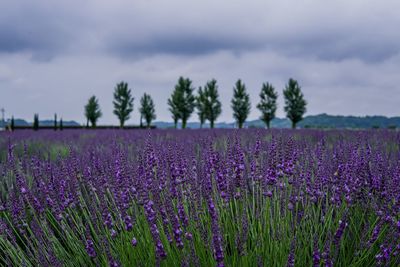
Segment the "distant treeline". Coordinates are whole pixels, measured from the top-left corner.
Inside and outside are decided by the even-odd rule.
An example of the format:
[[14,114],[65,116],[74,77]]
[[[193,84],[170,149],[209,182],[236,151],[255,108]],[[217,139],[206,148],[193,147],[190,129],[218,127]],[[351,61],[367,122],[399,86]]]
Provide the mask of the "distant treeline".
[[[111,125],[99,125],[95,127],[97,128],[88,127],[80,125],[69,125],[67,126],[63,126],[63,129],[108,129],[120,129],[120,127],[119,126]],[[19,130],[32,129],[32,126],[28,126],[24,125],[26,126],[14,126],[14,130],[21,129]],[[134,126],[124,126],[123,130],[124,129],[141,129],[146,128],[148,127]],[[54,129],[54,126],[39,126],[38,129]],[[156,128],[157,127],[153,125],[149,127],[152,129]]]
[[[208,120],[210,128],[214,128],[215,122],[222,112],[222,105],[219,97],[217,81],[214,79],[209,80],[203,87],[199,86],[196,94],[190,78],[179,77],[178,81],[170,97],[167,102],[176,129],[179,124],[182,128],[186,128],[189,119],[196,110],[200,123],[200,129]],[[291,127],[295,129],[297,124],[301,121],[306,111],[306,107],[307,103],[301,90],[300,86],[296,80],[290,78],[283,91],[285,103],[284,109],[286,116],[291,122]],[[122,81],[115,86],[112,102],[114,106],[113,114],[116,115],[119,121],[119,128],[124,128],[127,120],[129,119],[134,107],[133,103],[134,99],[127,83]],[[246,86],[239,78],[233,88],[233,96],[231,100],[232,115],[235,120],[235,124],[238,128],[242,128],[245,124],[251,109],[250,95],[247,92]],[[260,94],[260,100],[256,107],[260,110],[261,114],[260,118],[268,129],[270,126],[270,122],[274,119],[277,108],[277,102],[278,94],[272,84],[267,82],[262,84]],[[152,121],[156,119],[155,107],[154,102],[151,96],[145,93],[140,100],[140,127],[151,127]],[[94,95],[89,98],[87,103],[84,107],[84,114],[86,118],[86,127],[96,128],[98,119],[103,115],[97,97]],[[62,118],[58,121],[55,113],[53,127],[54,130],[61,130],[65,127],[63,123]],[[32,127],[35,130],[42,128],[39,120],[39,114],[34,114],[34,119]],[[8,126],[13,131],[16,127],[13,115]]]
[[[361,129],[384,128],[391,129],[400,128],[400,117],[393,117],[389,118],[384,116],[367,116],[363,117],[349,116],[339,116],[324,114],[317,115],[313,115],[305,116],[302,121],[297,124],[301,128],[314,128],[329,129],[338,128]],[[290,120],[286,118],[274,118],[269,125],[274,128],[290,128],[291,124]],[[244,122],[244,127],[249,128],[265,128],[265,123],[260,120],[253,120]],[[227,123],[223,122],[221,123],[215,123],[215,128],[236,128],[235,123]],[[153,122],[159,128],[173,128],[174,124],[171,122]],[[194,129],[200,128],[200,122],[189,122],[186,127]],[[210,124],[204,124],[203,127],[210,128]]]
[[[305,116],[303,120],[298,124],[300,128],[320,128],[324,129],[337,128],[346,128],[359,129],[384,128],[392,129],[396,128],[400,129],[400,117],[372,116],[365,116],[361,117],[353,116],[340,116],[325,114],[321,114],[317,115],[313,115]],[[271,127],[278,128],[290,128],[291,126],[290,120],[283,118],[274,118],[271,122]],[[245,121],[244,127],[251,128],[264,128],[265,126],[264,122],[260,120]],[[15,127],[18,129],[32,129],[32,125],[33,124],[21,119],[15,119]],[[174,128],[174,122],[169,122],[158,121],[153,122],[152,127],[155,127],[163,129],[170,128]],[[66,121],[63,128],[74,129],[87,128],[74,121]],[[39,123],[41,129],[48,129],[53,128],[53,121],[49,120],[44,120]],[[234,128],[236,123],[230,123],[223,122],[214,124],[216,128]],[[187,122],[187,128],[195,129],[200,128],[200,122]],[[112,128],[110,127],[119,128],[116,126],[96,126],[102,128]],[[210,128],[210,124],[206,123],[202,126],[205,128]],[[130,129],[140,126],[124,126]],[[179,123],[178,127],[182,127]],[[0,121],[0,128],[2,125]]]
[[[63,122],[62,117],[58,122],[56,113],[53,120],[39,121],[39,114],[34,114],[34,120],[32,125],[23,125],[21,121],[14,121],[13,116],[7,124],[10,129],[23,129],[32,128],[36,130],[53,128],[54,130],[67,128],[71,129],[92,128],[112,129],[117,128],[154,128],[154,125],[158,128],[204,128],[237,128],[247,127],[268,128],[294,128],[298,126],[302,128],[400,128],[400,117],[389,118],[382,116],[369,116],[365,117],[347,116],[335,116],[324,114],[304,117],[307,104],[300,86],[296,80],[290,79],[283,90],[285,118],[276,118],[278,92],[273,85],[267,82],[262,84],[259,96],[259,101],[256,106],[261,113],[259,120],[247,121],[251,108],[250,98],[245,84],[239,79],[235,82],[231,104],[232,113],[235,123],[215,123],[222,112],[222,105],[219,97],[217,81],[211,78],[204,86],[198,87],[197,94],[190,78],[180,77],[177,82],[171,95],[167,101],[173,122],[153,122],[156,118],[155,105],[151,96],[145,93],[140,100],[140,126],[124,126],[134,109],[134,98],[132,92],[127,83],[122,81],[115,86],[112,101],[114,107],[113,114],[119,119],[119,126],[98,126],[97,122],[102,115],[98,99],[94,95],[90,97],[84,108],[84,114],[86,118],[86,126],[82,126],[73,121]],[[199,121],[198,123],[188,122],[193,113],[197,113]]]

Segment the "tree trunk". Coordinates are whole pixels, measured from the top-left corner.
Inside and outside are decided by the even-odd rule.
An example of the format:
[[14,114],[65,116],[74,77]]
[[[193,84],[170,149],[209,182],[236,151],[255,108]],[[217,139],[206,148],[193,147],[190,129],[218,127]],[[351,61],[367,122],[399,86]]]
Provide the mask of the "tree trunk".
[[270,129],[270,121],[267,121],[267,129]]
[[175,119],[174,122],[174,128],[177,129],[177,126],[178,120]]
[[212,119],[210,122],[210,128],[213,129],[214,127],[214,122]]
[[240,130],[243,126],[243,122],[238,122],[238,126]]
[[292,129],[296,129],[296,122],[292,121]]
[[182,129],[185,129],[186,127],[186,120],[182,120]]

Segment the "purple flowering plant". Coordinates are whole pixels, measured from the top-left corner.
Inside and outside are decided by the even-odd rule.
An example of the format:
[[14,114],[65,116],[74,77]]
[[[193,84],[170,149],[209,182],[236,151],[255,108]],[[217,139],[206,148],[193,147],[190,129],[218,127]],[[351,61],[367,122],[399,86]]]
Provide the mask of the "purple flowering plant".
[[258,129],[228,130],[221,129],[215,130],[178,130],[78,130],[0,133],[0,266],[9,266],[376,266],[400,266],[400,132],[383,130],[348,131],[344,130],[262,130]]

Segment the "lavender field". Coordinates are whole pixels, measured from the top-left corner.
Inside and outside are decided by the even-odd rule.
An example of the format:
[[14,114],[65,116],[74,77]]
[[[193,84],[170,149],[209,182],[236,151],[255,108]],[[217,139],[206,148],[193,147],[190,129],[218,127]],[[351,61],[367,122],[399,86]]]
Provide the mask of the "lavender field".
[[387,130],[348,131],[343,130],[218,130],[115,130],[19,131],[0,134],[0,266],[400,266],[400,132]]

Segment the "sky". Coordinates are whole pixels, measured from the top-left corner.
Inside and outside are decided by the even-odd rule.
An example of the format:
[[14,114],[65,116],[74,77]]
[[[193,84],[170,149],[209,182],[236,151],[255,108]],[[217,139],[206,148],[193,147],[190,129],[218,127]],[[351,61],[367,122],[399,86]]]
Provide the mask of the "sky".
[[[134,97],[134,110],[128,124],[138,124],[140,116],[138,110],[141,96],[146,92],[152,96],[156,106],[157,120],[172,121],[168,108],[167,100],[180,76],[189,77],[196,88],[213,78],[217,79],[223,111],[217,122],[233,122],[230,104],[235,82],[240,78],[245,83],[251,98],[252,108],[249,119],[257,119],[260,115],[256,107],[262,83],[270,82],[279,93],[277,117],[285,117],[282,91],[289,78],[298,80],[308,104],[306,115],[325,113],[336,115],[375,115],[400,116],[400,104],[400,0],[338,0],[334,1],[312,0],[204,0],[200,1],[170,0],[1,0],[0,7],[0,108],[4,107],[7,117],[23,118],[32,121],[34,113],[39,113],[40,119],[51,119],[56,113],[65,120],[74,120],[80,123],[85,123],[83,107],[92,95],[97,95],[103,115],[98,124],[117,124],[118,120],[113,113],[112,97],[115,85],[122,80],[128,83]],[[193,114],[189,121],[198,121],[197,115]]]

